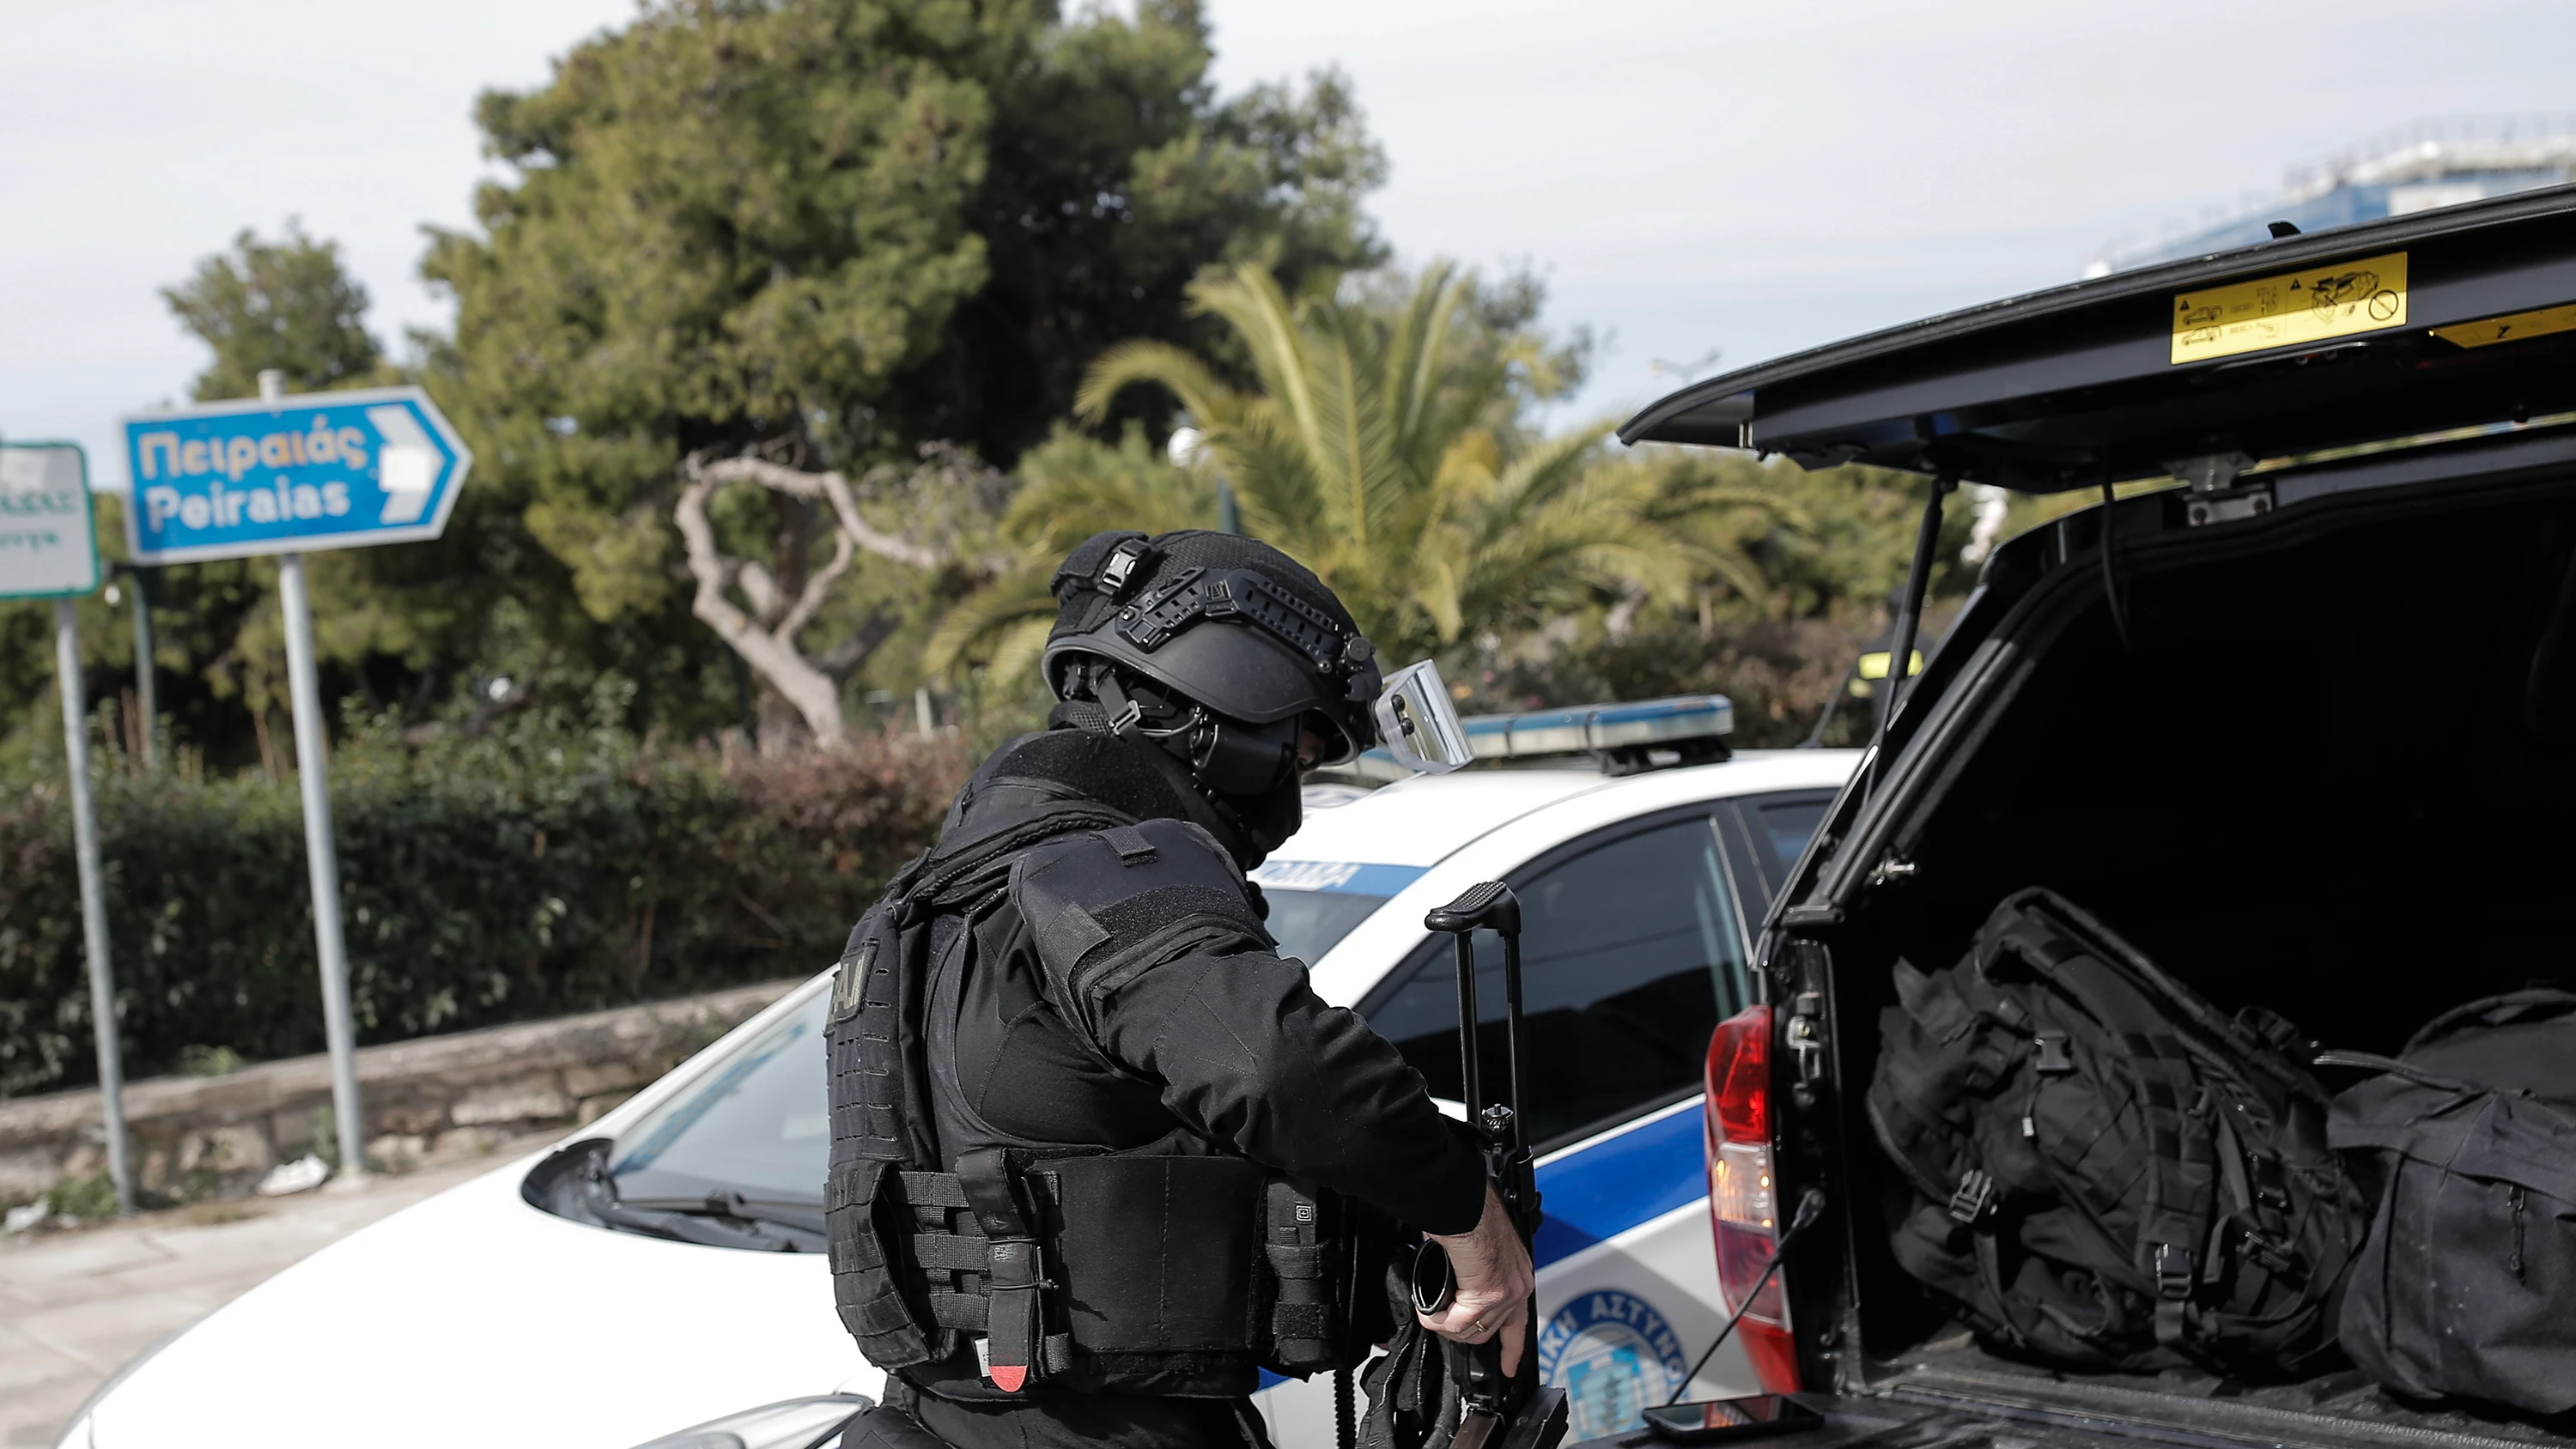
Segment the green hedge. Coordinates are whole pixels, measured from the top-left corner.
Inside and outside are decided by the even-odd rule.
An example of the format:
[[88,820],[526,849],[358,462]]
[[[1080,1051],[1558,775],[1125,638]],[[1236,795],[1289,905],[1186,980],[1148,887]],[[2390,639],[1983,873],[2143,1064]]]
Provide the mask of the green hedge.
[[[816,972],[835,960],[849,926],[894,869],[929,840],[965,770],[963,753],[949,741],[865,740],[845,751],[772,759],[647,750],[624,738],[531,722],[498,738],[417,748],[362,726],[331,761],[343,915],[360,1041],[373,1043]],[[203,1055],[272,1058],[322,1050],[323,1034],[300,808],[294,780],[105,774],[97,782],[120,1031],[129,1077],[167,1071]],[[67,797],[59,776],[0,785],[0,1097],[93,1082],[95,1062]]]

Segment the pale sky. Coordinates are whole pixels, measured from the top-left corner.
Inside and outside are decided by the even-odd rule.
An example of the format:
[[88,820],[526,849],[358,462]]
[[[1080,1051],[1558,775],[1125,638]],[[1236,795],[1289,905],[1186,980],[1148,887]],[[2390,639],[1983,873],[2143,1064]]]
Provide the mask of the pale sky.
[[[1566,419],[1625,412],[1677,384],[1653,360],[1689,363],[1720,349],[1725,368],[2071,277],[2109,242],[2141,239],[2279,186],[2283,169],[2418,118],[2576,110],[2576,86],[2558,59],[2576,51],[2576,6],[2529,1],[2157,0],[2153,3],[1644,0],[1211,0],[1226,89],[1336,63],[1350,74],[1393,171],[1373,210],[1406,262],[1446,255],[1486,269],[1526,260],[1552,282],[1551,324],[1588,324],[1616,340]],[[100,486],[122,486],[115,419],[179,397],[204,359],[156,295],[246,225],[273,235],[290,216],[339,243],[376,302],[370,325],[400,354],[405,327],[445,325],[445,309],[416,279],[421,225],[466,226],[481,161],[469,111],[480,88],[534,86],[571,41],[632,14],[630,0],[446,0],[436,5],[314,0],[0,1],[0,436],[83,441]]]

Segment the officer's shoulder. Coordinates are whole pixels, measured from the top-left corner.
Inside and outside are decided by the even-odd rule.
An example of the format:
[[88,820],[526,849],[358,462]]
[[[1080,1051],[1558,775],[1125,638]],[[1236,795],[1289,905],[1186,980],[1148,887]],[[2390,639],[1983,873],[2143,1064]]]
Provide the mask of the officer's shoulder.
[[1156,817],[1131,825],[1065,832],[1026,852],[1016,868],[1019,877],[1074,877],[1119,882],[1107,888],[1120,895],[1171,882],[1175,877],[1219,881],[1240,890],[1246,877],[1221,844],[1205,828],[1183,820]]
[[1184,820],[1155,819],[1128,826],[1068,833],[1026,853],[1013,869],[1011,892],[1049,970],[1088,988],[1127,967],[1151,964],[1155,942],[1197,925],[1236,927],[1251,940],[1266,941],[1240,868],[1207,831]]

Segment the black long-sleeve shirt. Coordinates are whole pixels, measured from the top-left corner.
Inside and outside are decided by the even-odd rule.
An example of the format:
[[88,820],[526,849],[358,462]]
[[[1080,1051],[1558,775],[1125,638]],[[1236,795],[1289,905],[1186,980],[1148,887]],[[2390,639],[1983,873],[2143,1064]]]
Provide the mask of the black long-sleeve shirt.
[[[1420,1075],[1355,1012],[1326,1004],[1311,988],[1304,964],[1277,956],[1268,942],[1217,926],[1173,944],[1166,958],[1080,1004],[1081,1020],[1068,1020],[1048,1003],[1029,927],[1008,906],[979,924],[978,967],[965,987],[957,1029],[959,1083],[987,1121],[1018,1136],[1125,1147],[1153,1140],[1177,1125],[1268,1167],[1351,1196],[1426,1232],[1463,1234],[1479,1221],[1486,1193],[1483,1164],[1462,1133],[1434,1107]],[[1189,797],[1181,809],[1139,810],[1138,794],[1170,801],[1175,792],[1101,789],[1122,810],[1190,818],[1225,842],[1224,823]],[[982,773],[1027,775],[1054,762],[1028,759],[1035,736],[1008,745]],[[1153,778],[1164,777],[1161,751],[1111,740],[1103,745],[1134,751]]]
[[1477,1155],[1432,1103],[1420,1075],[1355,1012],[1325,1004],[1310,988],[1303,965],[1263,949],[1224,955],[1195,953],[1150,968],[1114,994],[1099,1022],[1100,1043],[1114,1059],[1162,1084],[1161,1103],[1182,1121],[1253,1159],[1357,1197],[1424,1231],[1451,1235],[1472,1229],[1484,1208],[1485,1172]]

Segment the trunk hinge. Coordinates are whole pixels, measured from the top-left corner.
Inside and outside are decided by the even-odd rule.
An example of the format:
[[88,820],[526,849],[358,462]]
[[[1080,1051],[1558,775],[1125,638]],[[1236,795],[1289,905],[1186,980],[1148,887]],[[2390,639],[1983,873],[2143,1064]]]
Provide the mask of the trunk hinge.
[[2266,481],[2255,481],[2238,487],[2237,478],[2255,461],[2243,452],[2233,451],[2178,460],[2166,463],[2169,474],[2186,485],[2185,519],[2188,526],[2197,527],[2258,516],[2272,511],[2275,501],[2272,486]]

